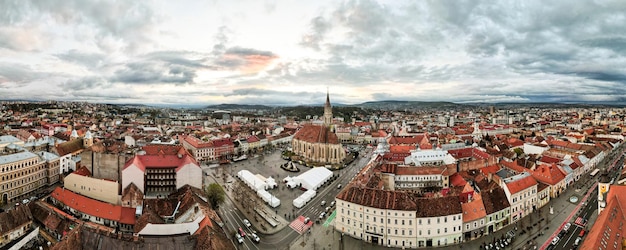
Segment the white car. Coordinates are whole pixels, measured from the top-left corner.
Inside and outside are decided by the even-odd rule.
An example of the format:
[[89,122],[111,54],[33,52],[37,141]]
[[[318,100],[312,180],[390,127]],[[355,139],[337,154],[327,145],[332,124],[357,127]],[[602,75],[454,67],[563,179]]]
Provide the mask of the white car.
[[553,245],[557,245],[558,241],[559,243],[560,238],[557,236],[555,237],[554,237],[551,243]]
[[563,229],[564,231],[568,231],[571,225],[571,223],[567,223],[567,225],[566,223]]
[[254,242],[258,243],[260,242],[260,238],[254,233],[253,233],[249,235]]
[[243,237],[237,233],[236,235],[235,233],[235,237],[236,237],[239,244],[242,244],[244,240],[243,241]]
[[243,222],[246,227],[250,228],[251,227],[251,223],[246,219],[244,219]]

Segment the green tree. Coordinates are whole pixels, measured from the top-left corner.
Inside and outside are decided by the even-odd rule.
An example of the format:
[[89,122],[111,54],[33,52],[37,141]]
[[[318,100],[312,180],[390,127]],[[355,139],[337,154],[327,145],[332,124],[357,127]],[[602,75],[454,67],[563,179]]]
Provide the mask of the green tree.
[[225,199],[225,193],[222,187],[217,183],[212,183],[206,188],[207,198],[213,209],[217,209],[221,203],[223,203]]
[[518,155],[516,156],[519,156],[523,154],[523,152],[524,154],[523,149],[519,148],[515,148],[513,151]]

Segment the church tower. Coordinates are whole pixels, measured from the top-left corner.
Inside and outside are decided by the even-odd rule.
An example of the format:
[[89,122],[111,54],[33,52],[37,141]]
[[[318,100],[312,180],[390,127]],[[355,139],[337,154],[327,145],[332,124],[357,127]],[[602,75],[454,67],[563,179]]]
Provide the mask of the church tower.
[[333,117],[331,104],[330,103],[329,98],[329,94],[327,89],[327,96],[326,101],[324,107],[324,125],[327,126],[331,126]]

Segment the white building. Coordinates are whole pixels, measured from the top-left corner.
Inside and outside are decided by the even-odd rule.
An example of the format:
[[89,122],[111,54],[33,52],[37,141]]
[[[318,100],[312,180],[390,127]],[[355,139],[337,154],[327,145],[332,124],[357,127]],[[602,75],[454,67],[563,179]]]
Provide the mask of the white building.
[[537,180],[527,172],[522,173],[502,180],[506,183],[503,187],[507,196],[507,198],[511,206],[510,211],[511,219],[511,223],[513,223],[533,212],[537,207]]
[[443,246],[460,243],[462,234],[462,212],[459,196],[452,196],[436,198],[419,198],[409,193],[378,190],[365,188],[349,187],[336,197],[337,213],[335,220],[335,229],[345,235],[374,244],[398,248],[433,247]]

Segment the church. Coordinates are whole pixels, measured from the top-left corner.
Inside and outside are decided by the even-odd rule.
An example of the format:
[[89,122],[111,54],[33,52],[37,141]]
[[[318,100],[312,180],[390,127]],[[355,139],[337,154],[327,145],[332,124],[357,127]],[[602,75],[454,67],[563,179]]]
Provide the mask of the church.
[[337,136],[331,129],[333,116],[332,109],[329,98],[329,94],[327,92],[326,102],[324,108],[324,113],[323,117],[324,121],[323,125],[316,125],[308,124],[301,128],[294,136],[292,143],[292,149],[295,154],[303,157],[306,162],[310,162],[314,165],[341,164],[346,156],[346,153]]

